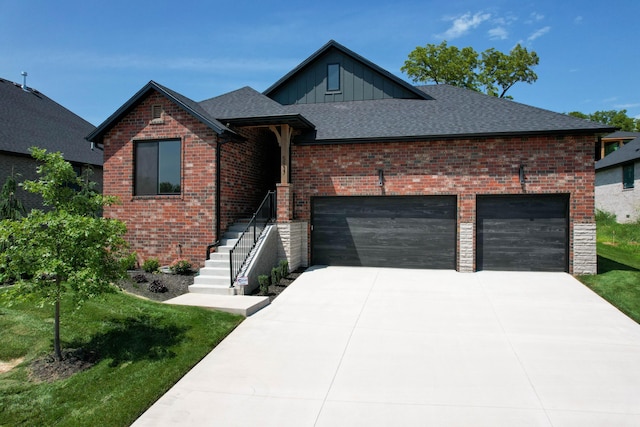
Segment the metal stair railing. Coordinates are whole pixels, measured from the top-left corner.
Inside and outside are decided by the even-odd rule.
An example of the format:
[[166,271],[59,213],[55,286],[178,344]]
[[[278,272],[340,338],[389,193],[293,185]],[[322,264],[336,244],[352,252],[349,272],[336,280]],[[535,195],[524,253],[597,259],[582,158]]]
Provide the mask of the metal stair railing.
[[253,215],[249,223],[230,252],[230,287],[232,287],[256,244],[258,239],[268,223],[275,219],[276,203],[276,191],[269,191],[265,197],[257,210]]

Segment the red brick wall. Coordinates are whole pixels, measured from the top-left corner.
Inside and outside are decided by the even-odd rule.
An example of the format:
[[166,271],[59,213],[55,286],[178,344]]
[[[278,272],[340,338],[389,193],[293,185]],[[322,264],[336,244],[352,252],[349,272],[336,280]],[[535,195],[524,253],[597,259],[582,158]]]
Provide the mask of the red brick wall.
[[[151,257],[158,258],[163,266],[180,257],[189,259],[196,266],[203,264],[206,246],[215,241],[216,154],[217,134],[159,93],[152,93],[146,98],[105,135],[104,193],[120,197],[121,204],[105,209],[105,215],[123,220],[128,226],[127,240],[138,255],[141,262]],[[276,163],[278,148],[275,139],[263,130],[239,129],[239,133],[249,140],[229,140],[221,146],[221,236],[228,225],[240,217],[249,215],[256,209],[268,189],[275,188],[275,178],[279,165],[274,163],[274,152]],[[176,138],[182,140],[182,195],[134,196],[134,141]],[[151,122],[151,105],[161,104],[164,110],[161,123]]]
[[222,146],[221,157],[221,226],[224,231],[236,220],[240,218],[249,218],[256,210],[268,191],[275,189],[276,177],[279,165],[277,155],[279,148],[274,136],[265,129],[246,129],[235,129],[241,135],[248,139],[243,142],[237,141],[226,143]]
[[[104,194],[119,196],[121,204],[105,209],[105,215],[123,220],[128,226],[127,239],[132,249],[138,253],[140,262],[152,257],[158,258],[163,266],[180,257],[186,258],[196,265],[203,262],[206,245],[214,241],[215,215],[215,163],[216,133],[158,93],[152,93],[105,135]],[[134,166],[133,141],[176,138],[182,140],[182,194],[162,196],[134,196]],[[161,124],[151,124],[151,107],[154,103],[163,105],[164,112]]]
[[[570,213],[570,224],[594,222],[594,171],[593,150],[595,136],[556,137],[541,136],[525,138],[497,138],[411,142],[403,142],[294,146],[292,154],[292,182],[294,189],[294,219],[310,220],[310,198],[314,196],[356,195],[457,195],[459,222],[475,223],[476,194],[567,193],[571,194]],[[525,167],[526,183],[524,190],[519,181],[519,167],[522,163]],[[385,186],[377,186],[379,168],[384,170]]]

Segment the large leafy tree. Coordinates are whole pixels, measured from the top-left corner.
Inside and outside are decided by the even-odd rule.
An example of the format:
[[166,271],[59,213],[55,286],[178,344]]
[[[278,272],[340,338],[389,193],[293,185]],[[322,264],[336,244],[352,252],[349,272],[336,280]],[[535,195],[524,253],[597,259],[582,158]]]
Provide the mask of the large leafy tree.
[[40,178],[34,181],[25,181],[22,185],[28,191],[40,194],[49,210],[45,211],[34,209],[24,218],[0,221],[0,264],[1,280],[16,281],[8,291],[2,293],[2,297],[10,302],[25,299],[34,299],[43,304],[47,303],[54,306],[54,353],[57,360],[62,360],[60,340],[60,305],[63,295],[70,293],[78,304],[90,297],[114,290],[112,282],[124,276],[124,262],[126,244],[123,238],[127,227],[120,221],[101,217],[100,213],[103,207],[115,202],[115,198],[105,197],[93,190],[94,184],[86,176],[78,177],[69,163],[58,153],[48,153],[44,150],[35,148],[31,153],[40,163],[37,169]]
[[588,114],[576,111],[567,113],[572,116],[597,122],[617,127],[623,131],[640,132],[640,119],[635,119],[627,115],[627,109],[620,110],[603,110]]
[[480,56],[473,48],[467,47],[460,49],[454,46],[449,46],[445,40],[438,45],[428,44],[424,47],[418,46],[410,53],[401,70],[416,82],[439,84],[443,83],[479,91],[498,97],[510,97],[505,93],[518,82],[533,83],[539,78],[532,68],[539,64],[539,58],[535,51],[530,51],[518,44],[507,54],[503,53],[492,48],[485,50]]

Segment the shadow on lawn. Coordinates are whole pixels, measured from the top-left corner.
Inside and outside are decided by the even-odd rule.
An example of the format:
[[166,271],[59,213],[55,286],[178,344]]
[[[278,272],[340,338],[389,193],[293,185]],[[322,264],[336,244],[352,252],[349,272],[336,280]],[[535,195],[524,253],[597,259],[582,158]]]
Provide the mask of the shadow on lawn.
[[105,320],[110,324],[110,329],[106,332],[94,335],[89,342],[72,342],[69,347],[82,347],[98,354],[99,359],[112,359],[108,366],[115,367],[123,363],[144,360],[157,360],[171,358],[177,356],[170,348],[184,340],[187,328],[180,328],[173,325],[166,326],[161,324],[159,320],[146,316],[135,318]]
[[598,274],[603,274],[612,271],[632,271],[636,272],[640,271],[640,270],[634,267],[624,264],[618,262],[602,256],[598,255],[597,258],[597,262]]

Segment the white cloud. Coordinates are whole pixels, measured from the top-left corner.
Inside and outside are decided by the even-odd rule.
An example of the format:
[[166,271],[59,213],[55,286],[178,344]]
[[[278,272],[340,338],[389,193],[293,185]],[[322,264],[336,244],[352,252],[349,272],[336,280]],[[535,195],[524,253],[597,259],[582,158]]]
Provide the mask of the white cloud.
[[504,40],[508,38],[508,31],[503,27],[496,27],[494,28],[489,30],[488,33],[490,37],[490,39],[497,39]]
[[527,24],[531,24],[537,22],[538,22],[544,19],[544,15],[534,12],[530,14],[529,19],[524,22]]
[[546,26],[540,29],[539,29],[532,34],[527,38],[528,43],[529,42],[533,41],[549,32],[552,28],[550,26]]
[[489,19],[492,16],[488,13],[477,12],[473,15],[469,12],[457,17],[448,18],[445,20],[453,22],[452,26],[443,33],[437,36],[449,40],[457,38],[478,27],[483,22]]
[[626,104],[618,104],[613,106],[617,109],[628,109],[633,108],[640,107],[640,103],[628,103]]

